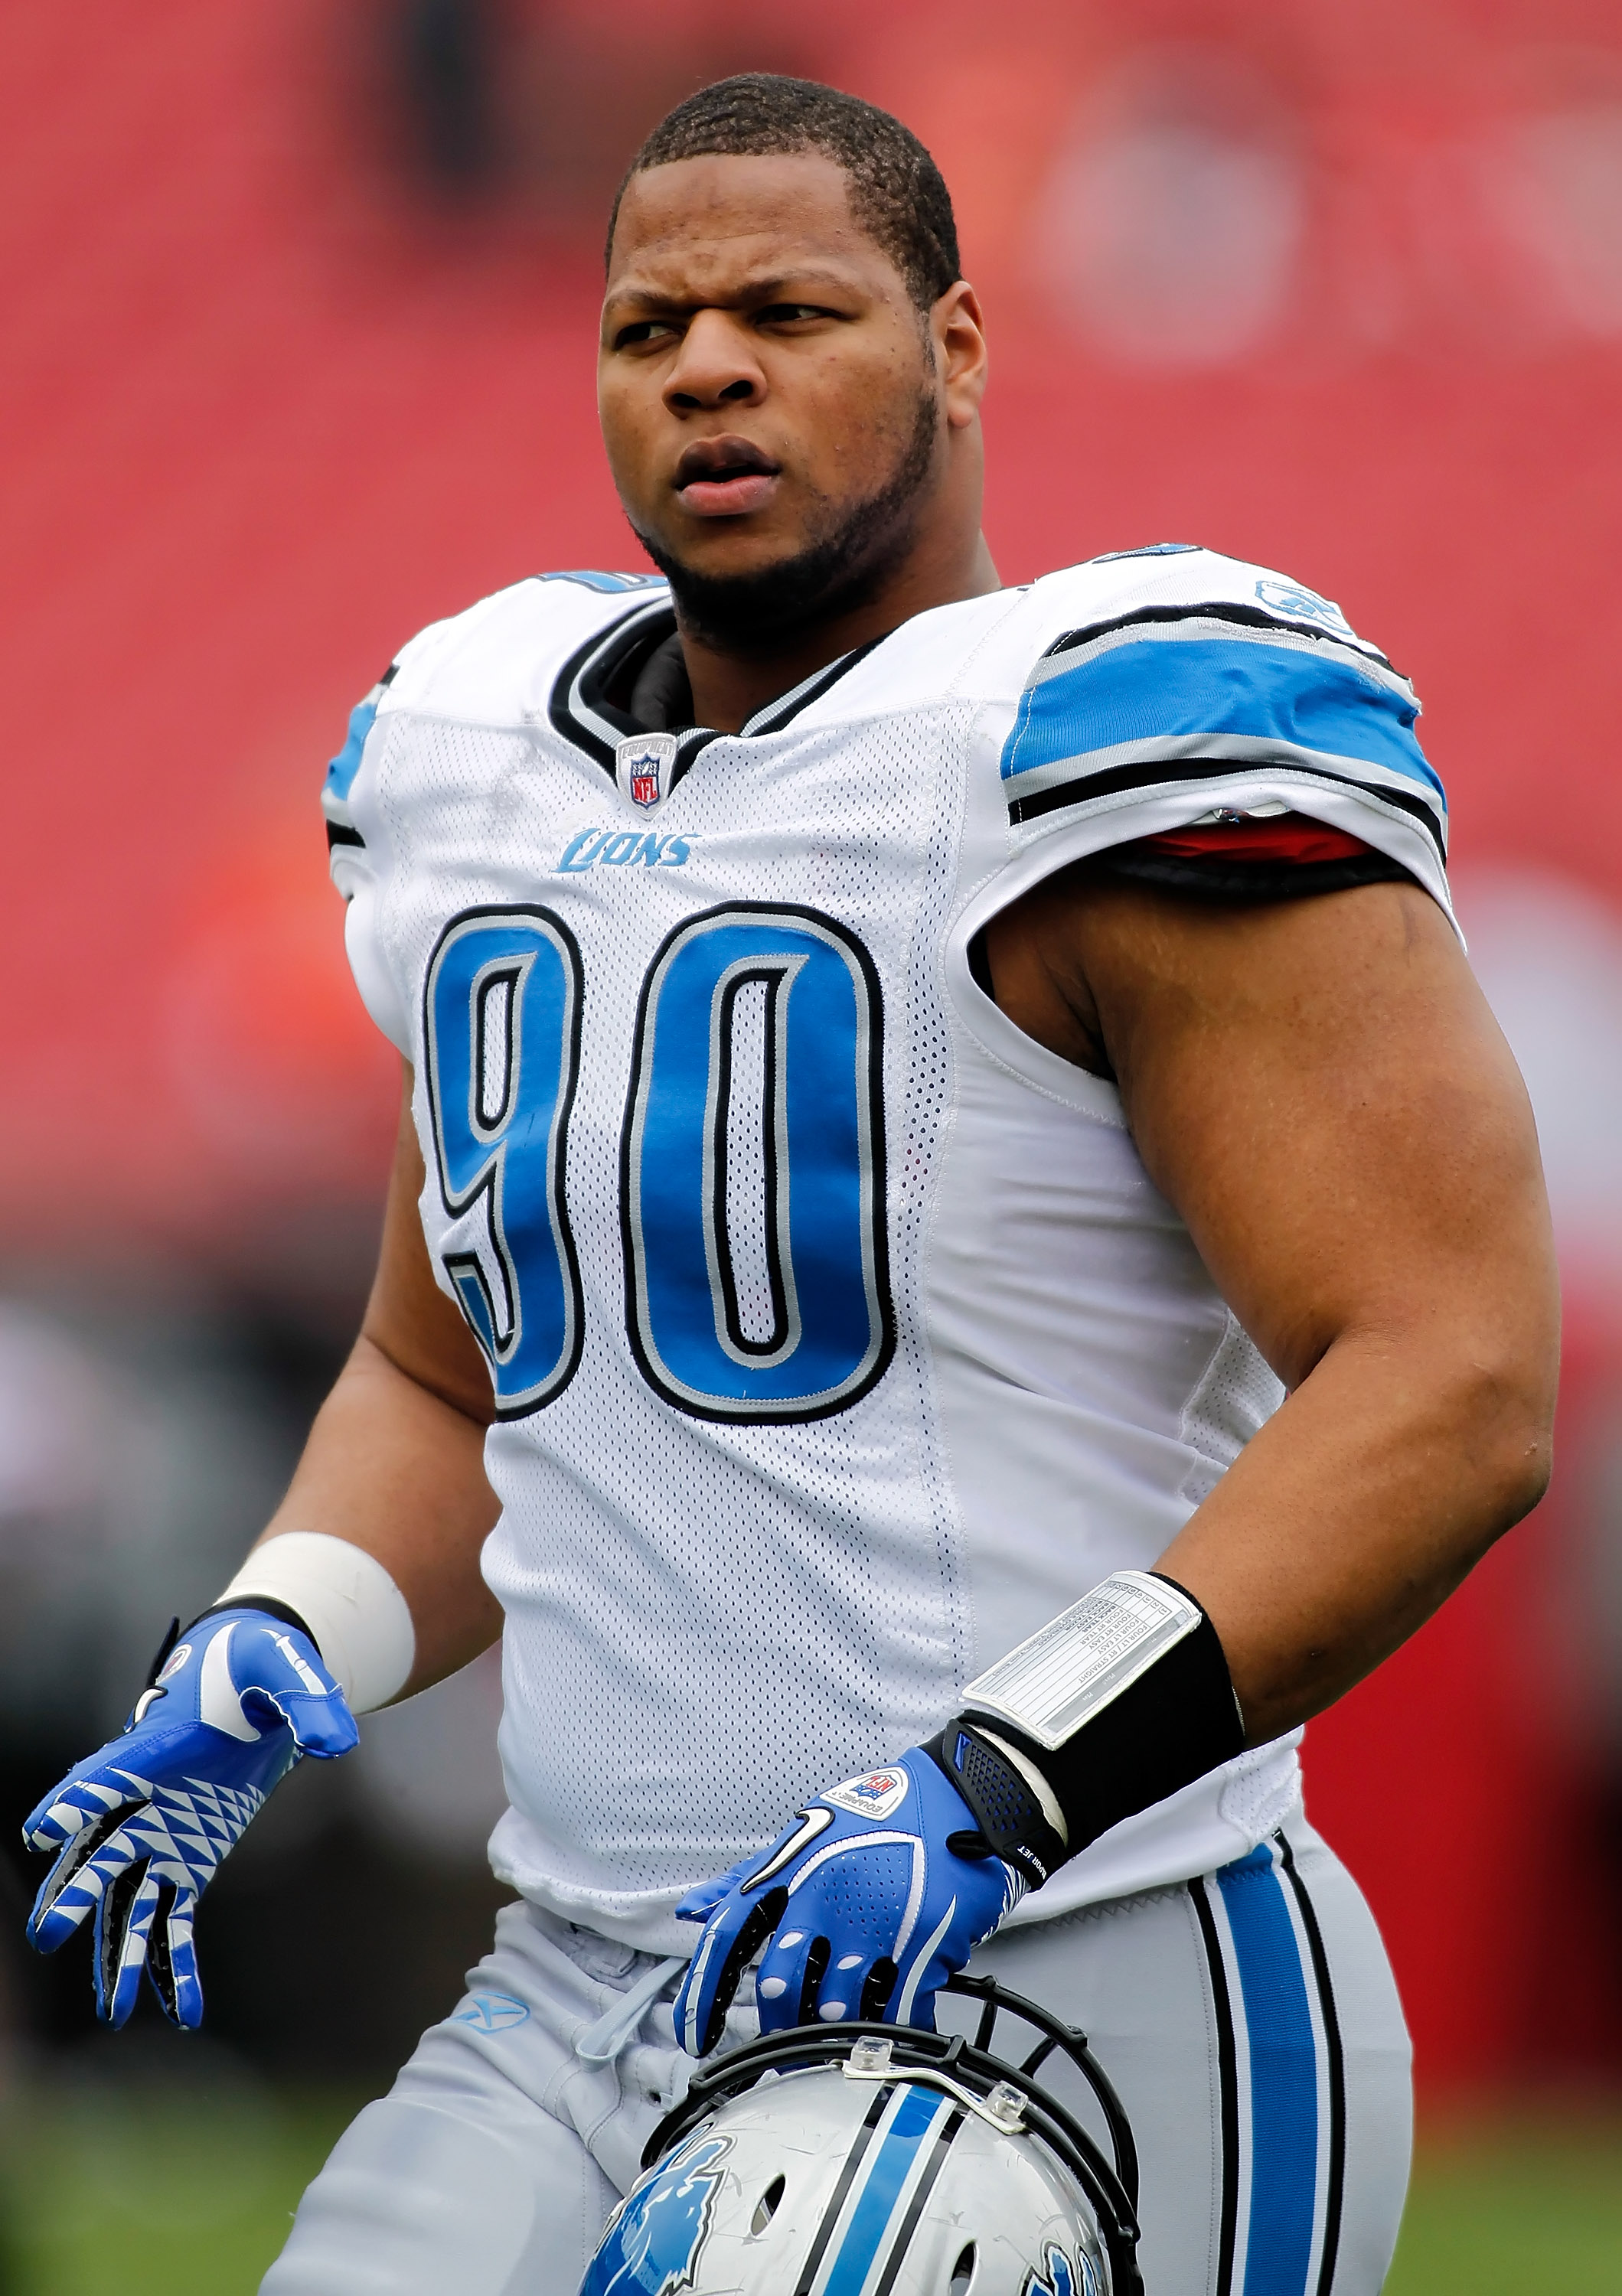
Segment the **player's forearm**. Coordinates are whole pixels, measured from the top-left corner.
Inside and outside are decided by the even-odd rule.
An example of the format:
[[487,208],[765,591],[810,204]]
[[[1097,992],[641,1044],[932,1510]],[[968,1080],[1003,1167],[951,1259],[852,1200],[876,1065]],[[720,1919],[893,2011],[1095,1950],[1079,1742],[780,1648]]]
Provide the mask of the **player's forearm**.
[[400,1370],[370,1337],[363,1335],[318,1415],[286,1496],[255,1547],[289,1531],[315,1531],[344,1540],[373,1555],[387,1570],[409,1606],[415,1635],[415,1659],[400,1696],[420,1690],[466,1663],[497,1637],[502,1612],[479,1574],[479,1551],[500,1511],[482,1470],[484,1428]]
[[1263,1742],[1321,1711],[1380,1663],[1442,1603],[1492,1543],[1537,1503],[1548,1478],[1556,1357],[1552,1287],[1542,1268],[1527,1271],[1528,1290],[1502,1326],[1349,1332],[1339,1339],[1192,1517],[1157,1565],[1203,1603],[1220,1636],[1251,1743]]

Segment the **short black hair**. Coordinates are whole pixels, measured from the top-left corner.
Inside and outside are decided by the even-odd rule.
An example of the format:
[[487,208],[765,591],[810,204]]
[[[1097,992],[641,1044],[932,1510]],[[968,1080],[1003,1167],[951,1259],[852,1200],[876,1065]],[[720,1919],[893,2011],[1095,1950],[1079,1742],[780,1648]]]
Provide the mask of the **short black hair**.
[[656,126],[635,154],[617,193],[609,221],[606,264],[624,193],[635,176],[658,166],[701,156],[817,152],[836,162],[849,178],[851,206],[863,226],[898,267],[917,306],[926,312],[962,274],[951,197],[936,164],[922,143],[894,116],[845,92],[815,82],[769,73],[744,73],[711,84],[680,102]]

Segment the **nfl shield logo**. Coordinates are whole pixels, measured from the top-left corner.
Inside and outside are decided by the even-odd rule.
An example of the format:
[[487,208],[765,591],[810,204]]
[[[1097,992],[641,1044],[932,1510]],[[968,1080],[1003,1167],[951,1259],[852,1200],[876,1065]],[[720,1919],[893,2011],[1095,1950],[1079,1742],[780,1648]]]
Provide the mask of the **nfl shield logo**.
[[618,743],[616,757],[616,777],[622,793],[639,808],[647,809],[657,806],[667,792],[668,771],[677,746],[676,736],[667,734],[652,734],[631,737]]
[[877,1822],[889,1818],[905,1799],[909,1785],[908,1773],[901,1767],[889,1767],[851,1779],[824,1792],[818,1799],[857,1816]]

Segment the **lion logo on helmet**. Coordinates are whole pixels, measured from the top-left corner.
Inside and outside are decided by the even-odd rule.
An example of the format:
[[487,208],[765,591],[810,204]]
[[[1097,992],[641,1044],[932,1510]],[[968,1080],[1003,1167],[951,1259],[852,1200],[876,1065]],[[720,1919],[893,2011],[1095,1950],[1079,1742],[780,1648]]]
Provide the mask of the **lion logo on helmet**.
[[1023,2296],[1100,2296],[1097,2280],[1090,2259],[1085,2254],[1080,2258],[1079,2273],[1064,2250],[1051,2242],[1044,2247],[1041,2274],[1033,2271],[1027,2280]]
[[611,2218],[582,2284],[579,2296],[670,2296],[692,2284],[694,2269],[708,2233],[716,2193],[723,2179],[718,2163],[732,2144],[729,2136],[708,2137],[677,2155],[629,2194]]

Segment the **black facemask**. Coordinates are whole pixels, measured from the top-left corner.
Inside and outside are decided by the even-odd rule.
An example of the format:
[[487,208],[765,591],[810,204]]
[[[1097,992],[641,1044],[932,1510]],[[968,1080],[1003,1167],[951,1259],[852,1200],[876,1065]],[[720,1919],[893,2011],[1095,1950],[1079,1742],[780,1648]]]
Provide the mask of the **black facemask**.
[[721,651],[745,654],[767,649],[788,633],[799,633],[859,607],[874,594],[910,545],[922,489],[935,455],[940,421],[937,398],[930,391],[921,393],[911,434],[891,476],[879,490],[852,505],[826,505],[826,520],[813,522],[812,537],[799,553],[745,576],[712,576],[695,572],[640,529],[636,537],[668,582],[684,627]]

